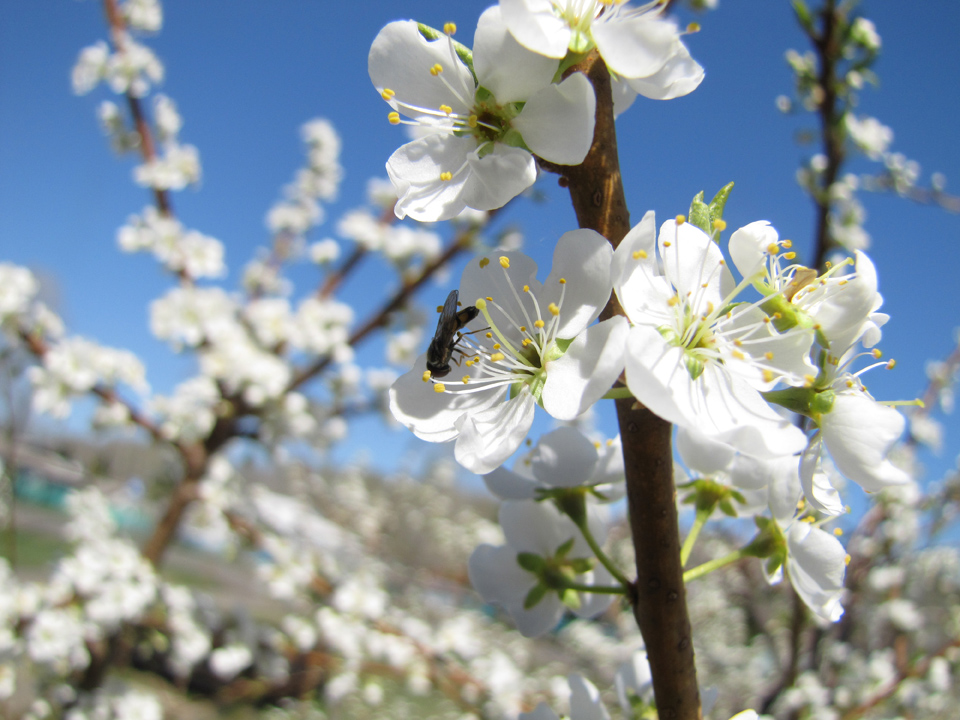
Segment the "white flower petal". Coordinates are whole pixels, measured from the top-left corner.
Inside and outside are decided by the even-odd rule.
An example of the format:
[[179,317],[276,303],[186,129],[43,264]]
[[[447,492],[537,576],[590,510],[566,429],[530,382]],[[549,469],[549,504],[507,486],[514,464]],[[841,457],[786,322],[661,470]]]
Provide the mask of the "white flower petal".
[[659,18],[655,13],[643,13],[617,16],[612,22],[595,21],[590,28],[598,49],[605,62],[613,72],[628,79],[648,77],[659,71],[677,50],[679,39],[678,29],[672,21]]
[[823,439],[838,470],[870,493],[888,486],[910,482],[909,474],[890,463],[887,455],[902,433],[905,426],[905,417],[892,408],[881,405],[868,396],[842,393],[837,395],[832,409],[822,416],[820,424]]
[[766,270],[767,249],[772,245],[776,245],[779,239],[776,229],[772,227],[768,221],[756,221],[738,229],[731,235],[728,246],[731,258],[740,274],[747,279],[752,279],[757,276],[765,276]]
[[409,216],[421,222],[433,222],[449,219],[460,213],[467,205],[462,196],[467,182],[470,178],[469,170],[459,173],[451,181],[441,181],[441,172],[455,172],[463,163],[468,153],[475,153],[475,141],[471,138],[460,138],[444,134],[430,134],[402,146],[391,155],[386,165],[387,173],[398,195],[395,211],[399,219]]
[[[420,33],[415,20],[391,22],[379,32],[372,45],[368,58],[368,68],[371,80],[379,93],[390,88],[395,94],[395,98],[389,101],[391,106],[413,119],[432,117],[397,104],[398,99],[410,105],[437,110],[444,104],[449,105],[457,113],[468,113],[474,96],[475,84],[471,72],[456,56],[451,54],[448,39],[428,41]],[[428,72],[436,63],[444,67],[443,80]],[[458,90],[459,98],[444,83],[450,83]]]
[[532,152],[545,160],[564,165],[577,165],[583,161],[593,142],[596,104],[593,86],[583,73],[574,73],[558,84],[551,84],[529,97],[522,111],[512,122],[512,126],[522,134],[525,143]]
[[839,620],[843,613],[841,602],[844,588],[843,584],[846,552],[841,543],[831,534],[804,522],[793,522],[787,533],[788,552],[787,567],[791,582],[798,594],[808,607],[822,619],[831,622]]
[[[649,99],[668,100],[687,95],[697,88],[704,78],[704,70],[691,56],[686,47],[681,42],[678,49],[667,61],[661,69],[649,77],[629,79],[623,81],[634,93],[638,93]],[[631,101],[624,103],[626,98],[623,90],[619,90],[622,106],[618,105],[618,98],[614,97],[615,114],[619,114],[628,108]]]
[[[614,252],[608,241],[595,231],[587,228],[566,232],[558,241],[553,256],[553,266],[544,286],[542,307],[554,301],[561,309],[556,336],[567,339],[574,337],[596,319],[608,302],[611,292],[610,270]],[[561,279],[567,281],[561,285]]]
[[500,7],[503,19],[511,33],[520,44],[532,51],[551,58],[562,58],[566,55],[571,35],[570,29],[565,20],[555,14],[553,4],[550,0],[501,0]]
[[799,452],[806,444],[806,438],[801,431],[776,413],[755,390],[738,378],[725,373],[721,366],[711,363],[706,364],[701,375],[694,381],[686,368],[682,349],[668,344],[653,327],[633,326],[627,343],[626,372],[628,386],[638,400],[662,418],[679,425],[690,427],[733,446],[743,452],[763,457],[785,455]]
[[582,485],[592,476],[598,461],[598,455],[595,446],[584,435],[574,428],[565,426],[556,429],[541,437],[531,456],[532,473],[542,485],[554,487],[576,487]]
[[595,686],[579,674],[571,674],[568,678],[571,691],[570,704],[571,718],[578,720],[609,720],[609,716],[601,701],[599,692]]
[[501,8],[492,5],[479,18],[473,46],[474,68],[480,85],[493,93],[499,104],[526,100],[550,84],[557,70],[557,61],[532,51],[519,44],[509,32],[501,17]]
[[533,500],[536,496],[537,482],[516,473],[503,467],[500,467],[483,476],[486,487],[495,495],[504,500]]
[[[468,394],[436,393],[432,383],[424,383],[422,377],[425,369],[426,355],[422,354],[418,358],[412,370],[398,378],[388,392],[390,410],[396,419],[422,439],[434,442],[442,442],[453,439],[458,434],[454,424],[464,413],[482,411],[502,402],[503,389]],[[463,373],[474,377],[478,371],[474,368],[465,368]]]
[[621,316],[616,316],[593,326],[579,334],[562,357],[549,363],[547,377],[542,396],[544,408],[554,417],[561,420],[572,420],[587,410],[610,389],[623,370],[623,356],[629,329],[627,319]]
[[730,446],[707,436],[693,428],[681,427],[677,430],[676,441],[676,449],[681,459],[688,469],[697,473],[708,476],[727,470],[733,461],[737,451]]
[[[491,210],[501,207],[532,185],[537,177],[536,163],[532,155],[525,150],[496,143],[492,152],[481,157],[476,149],[465,157],[469,170],[464,182],[461,199],[465,205],[477,210]],[[472,138],[463,138],[470,143],[475,143]]]
[[841,496],[831,483],[828,475],[821,470],[822,433],[817,433],[813,438],[801,457],[800,470],[800,478],[804,496],[814,509],[828,515],[835,516],[845,513],[845,508]]
[[454,424],[459,433],[455,447],[455,459],[464,467],[474,473],[483,474],[491,472],[502,464],[520,447],[532,424],[536,402],[525,385],[517,396],[481,411],[462,415]]
[[720,305],[735,287],[735,283],[718,246],[701,230],[688,222],[678,225],[675,220],[669,220],[661,225],[658,241],[658,246],[663,263],[664,275],[681,296],[688,296],[687,300],[695,313],[703,314]]

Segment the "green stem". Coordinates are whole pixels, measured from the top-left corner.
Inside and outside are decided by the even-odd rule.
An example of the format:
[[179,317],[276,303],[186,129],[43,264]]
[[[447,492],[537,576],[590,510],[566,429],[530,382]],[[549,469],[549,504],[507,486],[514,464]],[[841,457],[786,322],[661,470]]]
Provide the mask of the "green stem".
[[589,528],[588,524],[585,520],[581,523],[577,523],[585,540],[600,562],[623,587],[628,587],[631,583],[616,566],[613,562],[604,552],[593,536]]
[[707,509],[698,509],[696,513],[694,522],[684,542],[681,552],[680,558],[681,566],[685,566],[688,560],[700,532],[706,523],[714,507]]
[[600,594],[625,595],[627,590],[622,586],[593,586],[580,583],[571,583],[566,583],[565,588],[580,592],[584,592]]
[[683,575],[684,582],[686,583],[703,576],[726,565],[730,564],[744,557],[750,556],[746,549],[742,548],[720,558],[709,561],[687,571]]

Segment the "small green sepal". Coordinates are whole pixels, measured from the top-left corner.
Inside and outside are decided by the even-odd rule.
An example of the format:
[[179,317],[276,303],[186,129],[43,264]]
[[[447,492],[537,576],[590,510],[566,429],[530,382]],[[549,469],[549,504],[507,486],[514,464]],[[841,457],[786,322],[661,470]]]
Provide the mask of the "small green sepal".
[[517,564],[523,569],[529,572],[539,575],[546,569],[546,561],[540,556],[534,553],[525,552],[517,553]]
[[536,584],[526,595],[523,606],[526,611],[534,607],[544,598],[548,591],[547,587],[541,584]]

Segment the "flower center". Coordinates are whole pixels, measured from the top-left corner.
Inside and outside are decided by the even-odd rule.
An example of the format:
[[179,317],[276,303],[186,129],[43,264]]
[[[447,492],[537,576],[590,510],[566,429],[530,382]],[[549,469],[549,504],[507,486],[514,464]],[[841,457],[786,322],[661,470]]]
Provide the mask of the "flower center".
[[[458,335],[459,350],[464,360],[463,364],[476,372],[462,376],[462,385],[450,386],[434,381],[434,392],[469,393],[509,386],[511,395],[516,395],[526,386],[538,401],[545,383],[549,363],[561,356],[565,350],[564,340],[557,338],[560,312],[566,290],[566,279],[560,278],[561,292],[558,302],[549,302],[544,308],[528,284],[518,290],[511,282],[507,271],[510,265],[509,257],[499,257],[499,264],[506,277],[511,293],[502,303],[491,296],[477,299],[475,304],[488,326],[486,330]],[[501,319],[498,325],[490,310],[496,310]],[[423,378],[425,382],[433,380],[427,371]],[[486,268],[489,262],[485,257],[480,263]]]

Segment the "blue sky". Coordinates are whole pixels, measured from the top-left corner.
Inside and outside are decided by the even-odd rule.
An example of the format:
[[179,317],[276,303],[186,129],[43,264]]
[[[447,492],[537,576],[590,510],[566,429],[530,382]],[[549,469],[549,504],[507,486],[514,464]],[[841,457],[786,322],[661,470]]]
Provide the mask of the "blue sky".
[[[367,178],[384,175],[384,161],[403,139],[400,130],[386,124],[387,107],[370,85],[365,61],[371,40],[387,21],[411,17],[437,27],[452,19],[467,44],[486,2],[433,0],[332,3],[318,0],[167,0],[163,32],[147,40],[167,67],[162,90],[175,100],[185,121],[181,139],[199,148],[205,176],[199,189],[176,194],[173,205],[182,223],[225,242],[233,287],[243,263],[267,240],[264,215],[303,160],[299,126],[317,115],[331,119],[342,135],[347,176],[328,218],[361,203]],[[71,94],[69,72],[81,48],[107,36],[100,4],[91,0],[34,0],[0,4],[0,259],[26,265],[53,282],[57,307],[73,332],[133,350],[146,360],[151,382],[162,393],[189,375],[190,362],[172,357],[147,331],[147,305],[171,284],[151,259],[117,252],[115,230],[149,201],[146,192],[131,182],[132,159],[113,156],[96,123],[95,106],[110,94],[103,88],[79,99]],[[696,191],[713,192],[731,179],[737,184],[725,215],[732,228],[763,218],[770,221],[804,253],[813,230],[813,210],[793,179],[796,167],[809,150],[793,143],[794,132],[812,124],[812,117],[783,117],[774,107],[775,96],[792,92],[792,77],[782,57],[788,47],[806,50],[786,0],[720,0],[720,9],[701,17],[703,31],[686,39],[692,53],[706,69],[705,83],[688,98],[665,102],[639,101],[617,123],[626,194],[634,222],[652,207],[662,219],[685,211]],[[869,388],[880,399],[913,398],[924,388],[924,362],[950,352],[954,327],[960,324],[960,217],[891,197],[863,195],[886,310],[891,316],[881,348],[898,362],[898,370],[868,375]],[[960,4],[946,0],[909,4],[868,0],[860,7],[876,24],[885,46],[877,67],[882,87],[862,92],[860,112],[875,116],[896,131],[894,148],[921,162],[926,179],[933,170],[946,173],[949,191],[960,192],[960,158],[956,118],[960,116]],[[497,223],[525,225],[528,251],[548,273],[554,240],[576,224],[567,198],[550,175],[542,178],[546,204],[516,203]],[[362,318],[371,287],[380,289],[386,276],[374,264],[345,290]],[[960,424],[951,420],[942,457],[928,464],[938,471],[953,464],[960,437]],[[452,281],[430,289],[424,305],[441,303]],[[426,453],[403,437],[395,447]],[[334,231],[330,222],[316,238]]]

